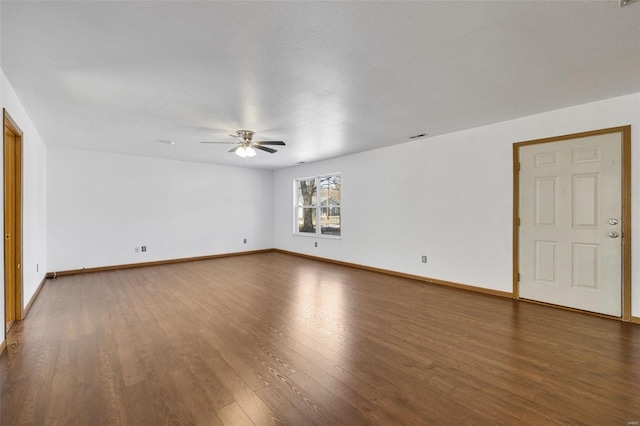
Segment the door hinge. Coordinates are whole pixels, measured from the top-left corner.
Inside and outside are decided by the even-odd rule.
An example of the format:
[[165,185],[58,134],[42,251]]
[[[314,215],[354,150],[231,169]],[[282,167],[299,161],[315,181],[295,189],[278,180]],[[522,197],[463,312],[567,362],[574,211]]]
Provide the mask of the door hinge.
[[521,278],[520,273],[517,273],[517,281],[519,282]]
[[519,161],[517,164],[517,170],[520,171],[521,169],[521,165]]
[[519,227],[521,224],[521,219],[519,218],[517,218],[517,223]]

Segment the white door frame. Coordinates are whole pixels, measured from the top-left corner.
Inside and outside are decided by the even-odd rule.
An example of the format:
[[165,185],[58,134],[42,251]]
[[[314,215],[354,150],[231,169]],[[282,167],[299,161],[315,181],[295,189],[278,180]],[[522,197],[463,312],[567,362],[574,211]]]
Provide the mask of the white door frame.
[[[622,315],[621,320],[627,322],[631,321],[631,195],[631,125],[585,132],[515,143],[513,145],[513,273],[513,299],[520,299],[519,294],[519,197],[520,190],[519,169],[519,149],[523,146],[561,141],[613,133],[620,133],[622,142],[622,237]],[[564,309],[576,310],[568,307],[560,307]],[[607,315],[593,314],[601,316]]]

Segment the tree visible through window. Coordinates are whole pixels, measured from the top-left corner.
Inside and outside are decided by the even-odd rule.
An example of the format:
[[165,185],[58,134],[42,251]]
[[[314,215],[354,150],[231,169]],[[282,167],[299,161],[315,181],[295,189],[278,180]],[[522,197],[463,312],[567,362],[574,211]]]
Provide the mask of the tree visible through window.
[[340,174],[328,175],[295,180],[296,192],[296,234],[340,237],[341,233],[341,178]]

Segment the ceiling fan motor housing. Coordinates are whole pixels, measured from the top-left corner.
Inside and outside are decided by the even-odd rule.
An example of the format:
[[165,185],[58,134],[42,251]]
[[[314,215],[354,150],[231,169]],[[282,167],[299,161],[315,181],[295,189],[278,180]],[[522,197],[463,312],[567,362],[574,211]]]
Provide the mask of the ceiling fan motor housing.
[[251,143],[254,133],[253,131],[247,130],[238,130],[236,133],[243,141],[249,144]]
[[253,141],[254,132],[249,130],[238,130],[233,134],[228,134],[231,136],[239,140],[235,142],[216,142],[204,141],[200,143],[227,144],[235,144],[236,146],[229,151],[241,157],[251,157],[255,156],[255,152],[254,148],[263,151],[273,154],[277,152],[277,150],[263,145],[270,145],[285,146],[284,141]]

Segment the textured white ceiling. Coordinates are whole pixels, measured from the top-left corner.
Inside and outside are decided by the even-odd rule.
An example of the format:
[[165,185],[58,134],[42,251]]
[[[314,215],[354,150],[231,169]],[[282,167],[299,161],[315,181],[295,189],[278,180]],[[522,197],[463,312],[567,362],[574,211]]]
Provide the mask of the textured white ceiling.
[[[49,146],[61,146],[219,164],[274,169],[406,142],[409,136],[425,132],[432,136],[582,103],[640,91],[640,2],[620,8],[618,0],[607,1],[473,2],[117,2],[1,1],[1,66]],[[227,134],[244,128],[256,131],[256,139],[284,140],[288,145],[275,154],[260,152],[255,158],[243,159],[226,152],[231,146],[199,144],[203,140],[233,141]],[[174,140],[176,145],[161,144],[158,140]]]

